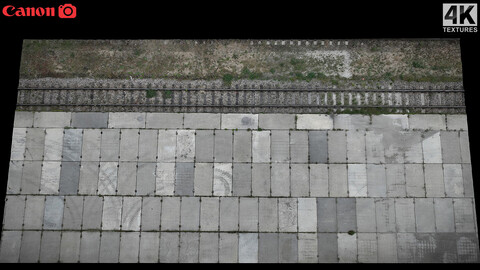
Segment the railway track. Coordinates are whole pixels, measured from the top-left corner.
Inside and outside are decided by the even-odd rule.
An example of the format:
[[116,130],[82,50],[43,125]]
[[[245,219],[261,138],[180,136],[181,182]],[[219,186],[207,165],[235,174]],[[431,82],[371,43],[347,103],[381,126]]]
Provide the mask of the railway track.
[[240,89],[236,88],[196,89],[191,90],[176,88],[29,88],[18,88],[17,109],[22,110],[48,111],[52,110],[73,111],[132,111],[165,112],[260,113],[338,113],[343,112],[356,113],[465,113],[464,91],[456,89],[434,90],[351,89],[347,90],[337,89],[296,89],[246,88]]

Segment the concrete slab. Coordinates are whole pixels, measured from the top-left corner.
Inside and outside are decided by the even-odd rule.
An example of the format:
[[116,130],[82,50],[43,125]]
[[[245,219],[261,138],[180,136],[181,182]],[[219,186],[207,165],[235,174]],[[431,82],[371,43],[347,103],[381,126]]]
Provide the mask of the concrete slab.
[[462,162],[461,155],[460,142],[459,133],[456,131],[441,131],[440,134],[442,155],[443,163],[460,163]]
[[194,163],[190,162],[176,162],[175,177],[175,195],[184,196],[193,196],[194,192]]
[[141,216],[141,228],[142,232],[149,231],[160,231],[161,205],[161,197],[143,197],[142,201]]
[[412,114],[414,115],[409,115],[409,121],[410,129],[420,129],[445,130],[446,126],[445,115],[437,114]]
[[462,164],[443,164],[444,175],[445,193],[446,197],[464,197],[464,186],[462,172]]
[[268,164],[261,164],[253,163],[252,166],[252,196],[270,196],[270,165]]
[[[151,196],[155,194],[156,184],[156,179],[155,175],[156,171],[156,163],[150,162],[138,162],[137,168],[136,187],[136,195],[144,195]],[[192,181],[193,183],[193,178]]]
[[44,231],[42,234],[41,247],[40,245],[39,263],[59,263],[60,248],[61,236],[61,231]]
[[357,249],[358,263],[377,263],[378,261],[378,254],[377,235],[374,233],[358,233],[357,236],[357,244],[358,248]]
[[176,151],[176,162],[194,162],[195,152],[195,131],[193,130],[178,130],[177,132]]
[[464,196],[467,197],[474,197],[473,179],[472,170],[471,164],[462,164],[463,185],[464,189]]
[[61,238],[60,249],[60,255],[59,262],[64,263],[77,263],[79,260],[81,233],[79,232],[62,232]]
[[45,129],[45,137],[44,160],[55,161],[59,161],[62,159],[63,139],[64,133],[63,135],[64,130],[60,128],[47,128],[49,129]]
[[468,130],[467,116],[464,114],[447,114],[446,117],[446,125],[448,130]]
[[178,263],[179,255],[179,233],[177,232],[161,232],[160,236],[159,257],[159,262],[162,263]]
[[99,161],[100,159],[101,145],[101,130],[97,129],[84,129],[82,145],[82,152],[81,154],[82,162],[87,161]]
[[347,197],[348,195],[348,183],[347,168],[346,164],[329,164],[329,195],[332,197]]
[[317,198],[317,229],[319,233],[324,232],[337,232],[337,221],[336,198]]
[[289,164],[285,163],[272,163],[271,168],[271,196],[276,196],[285,197],[290,195],[290,171]]
[[141,215],[142,197],[123,197],[122,207],[121,226],[121,230],[126,231],[139,231],[140,229]]
[[96,196],[84,196],[84,202],[83,207],[84,209],[82,219],[82,230],[97,230],[101,229],[101,225],[103,213],[103,198]]
[[180,232],[179,249],[179,263],[198,263],[199,253],[199,233],[193,232]]
[[298,129],[302,129],[323,130],[328,130],[333,129],[333,119],[330,115],[322,114],[297,114],[296,127]]
[[295,128],[295,115],[293,114],[259,114],[258,117],[258,127],[264,129],[286,129],[286,130]]
[[199,263],[218,263],[219,261],[219,237],[218,233],[200,233],[199,248]]
[[347,158],[349,163],[364,163],[366,162],[365,143],[365,131],[355,131],[351,130],[346,132],[347,140],[346,138],[347,148]]
[[333,119],[334,123],[334,129],[349,130],[363,130],[367,129],[370,125],[370,120],[371,120],[369,115],[363,115],[343,114],[336,114],[338,115],[334,115]]
[[266,163],[270,162],[270,131],[252,131],[252,162],[257,163],[263,162]]
[[22,233],[21,231],[2,231],[2,240],[0,248],[0,262],[5,263],[17,263],[19,259],[21,243]]
[[415,198],[415,210],[416,232],[435,232],[435,225],[434,206],[432,198]]
[[201,197],[200,214],[200,231],[218,231],[219,227],[219,197]]
[[289,135],[289,131],[287,130],[272,130],[271,133],[271,161],[274,162],[288,162],[290,159],[290,147],[289,142],[290,140]]
[[475,232],[475,218],[473,202],[471,198],[454,198],[453,201],[454,210],[455,224],[455,228],[456,232]]
[[194,196],[211,196],[213,191],[213,163],[195,163],[194,182]]
[[213,184],[213,196],[233,196],[232,185],[232,163],[214,163]]
[[83,211],[83,203],[84,201],[83,196],[65,196],[64,208],[63,215],[63,224],[62,229],[67,230],[81,230]]
[[395,208],[394,199],[392,198],[375,198],[375,210],[376,222],[377,226],[376,228],[377,232],[396,232]]
[[406,184],[404,168],[404,164],[385,164],[386,173],[387,195],[389,197],[406,197]]
[[277,198],[259,198],[259,232],[274,232],[278,231],[278,211]]
[[217,130],[215,131],[214,140],[214,161],[217,162],[232,162],[233,152],[233,134],[231,130]]
[[103,195],[115,195],[116,193],[117,185],[118,163],[119,162],[100,162],[99,172],[98,185],[98,194]]
[[239,221],[238,222],[239,208],[239,198],[235,197],[221,197],[219,203],[220,210],[219,219],[219,231],[238,231]]
[[108,128],[145,128],[146,117],[146,113],[142,112],[110,112],[109,115],[108,124]]
[[297,263],[298,261],[298,240],[296,235],[295,234],[287,233],[280,233],[278,234],[279,238],[279,262],[282,263]]
[[414,202],[414,198],[395,198],[395,204],[396,226],[397,232],[415,232],[416,228],[415,219]]
[[327,163],[328,159],[328,152],[327,131],[308,131],[308,143],[309,163]]
[[[24,160],[43,160],[44,151],[45,133],[45,128],[27,128],[26,131],[25,147],[25,151]],[[15,138],[15,141],[19,142],[20,139]],[[15,148],[22,148],[17,145]]]
[[196,162],[213,162],[214,160],[214,141],[213,130],[196,130],[195,141],[195,158]]
[[299,233],[298,236],[298,262],[301,263],[318,263],[318,250],[317,246],[318,244],[317,235],[313,233]]
[[26,196],[25,209],[23,224],[23,230],[38,230],[42,229],[43,223],[44,214],[45,198],[44,196]]
[[219,263],[237,263],[238,261],[238,234],[234,233],[219,233]]
[[423,163],[422,137],[422,133],[418,131],[401,131],[400,133],[402,137],[402,143],[403,143],[402,147],[404,151],[404,163]]
[[424,164],[425,181],[426,197],[445,197],[445,187],[444,182],[443,169],[441,164]]
[[98,263],[99,259],[100,243],[100,232],[96,232],[84,231],[80,234],[82,235],[81,240],[80,247],[79,262],[84,263]]
[[118,161],[119,157],[120,132],[120,129],[103,129],[101,132],[101,139],[100,156],[100,160],[103,161]]
[[252,190],[252,168],[251,164],[247,163],[234,163],[232,170],[232,176],[233,196],[251,196]]
[[71,112],[34,112],[33,127],[51,127],[49,128],[55,127],[59,128],[60,127],[62,128],[66,126],[70,126],[71,118]]
[[470,154],[470,150],[468,132],[466,131],[460,131],[459,134],[460,147],[462,163],[470,163],[471,161]]
[[3,228],[8,230],[9,229],[20,230],[23,226],[23,221],[25,210],[25,202],[26,196],[6,196],[5,201],[5,206],[3,214]]
[[[55,161],[44,161],[42,164],[42,169],[40,183],[40,194],[58,194],[59,190],[60,176],[61,166],[61,162]],[[76,189],[75,192],[76,194]]]
[[291,196],[296,197],[309,197],[309,185],[310,187],[309,179],[309,173],[308,164],[291,164],[290,175],[291,173],[290,182],[290,192]]
[[120,230],[122,223],[122,197],[105,196],[103,202],[102,226],[102,230]]
[[356,198],[356,208],[357,232],[367,232],[372,233],[376,232],[376,227],[375,204],[375,198]]
[[338,262],[338,246],[337,233],[318,233],[317,235],[318,245],[317,244],[318,252],[318,259],[319,263],[334,263]]
[[337,214],[337,231],[342,232],[357,231],[356,224],[357,224],[356,217],[356,199],[352,198],[337,198],[337,204],[336,208]]
[[434,210],[436,230],[438,232],[455,232],[454,212],[453,205],[453,200],[450,198],[434,198]]
[[160,162],[162,163],[157,163],[156,172],[156,176],[155,180],[156,184],[156,192],[155,190],[156,195],[172,195],[174,194],[175,184],[175,163],[166,163]]
[[328,134],[328,151],[329,163],[346,163],[347,152],[347,148],[346,135],[345,131],[329,131]]
[[251,162],[252,160],[252,135],[251,131],[240,130],[236,130],[234,131],[233,142],[233,161],[236,162]]
[[119,150],[119,161],[137,161],[139,153],[138,154],[139,146],[139,129],[121,129],[120,133]]
[[377,233],[377,253],[378,263],[396,263],[397,261],[397,243],[396,234],[394,233]]
[[19,263],[38,263],[39,259],[40,248],[41,242],[41,231],[24,231],[21,237],[21,242],[19,258]]
[[14,122],[14,128],[22,128],[33,127],[34,112],[26,111],[15,111]]
[[[310,183],[310,197],[328,197],[328,181],[329,183],[328,174],[328,164],[309,164],[310,169],[309,172],[310,173],[309,177]],[[272,194],[273,196],[273,189]]]
[[185,113],[184,116],[184,128],[197,129],[217,129],[221,128],[221,114],[207,113]]
[[180,214],[180,229],[183,231],[195,231],[199,230],[200,222],[200,198],[196,197],[181,197]]
[[239,233],[238,240],[238,262],[241,263],[257,263],[258,261],[258,234],[256,233]]
[[155,128],[170,129],[183,128],[184,113],[146,113],[146,128]]
[[298,198],[298,232],[317,232],[317,216],[316,198]]
[[45,206],[43,218],[43,229],[51,229],[58,230],[62,228],[62,221],[64,206],[64,196],[45,196]]
[[42,161],[25,161],[23,164],[23,170],[21,182],[21,187],[20,192],[23,194],[38,194],[40,189],[41,173],[41,169]]
[[366,159],[367,163],[372,163],[376,164],[381,163],[385,163],[385,153],[383,141],[383,134],[381,133],[377,133],[374,131],[366,131],[365,140],[366,138]]
[[120,161],[118,168],[118,174],[117,195],[135,195],[137,186],[137,162],[124,162]]
[[[108,114],[110,113],[98,112],[75,112],[71,114],[71,127],[76,128],[108,128]],[[68,126],[70,125],[65,125]]]
[[339,233],[337,234],[338,240],[338,258],[340,263],[356,263],[357,261],[357,234],[351,235],[347,233]]
[[307,163],[308,161],[309,148],[308,137],[308,132],[306,131],[291,131],[290,134],[290,159],[292,163]]
[[278,249],[279,245],[278,240],[278,234],[276,233],[259,233],[258,236],[258,263],[278,263],[279,260],[278,256],[279,254]]
[[158,263],[159,259],[159,252],[160,232],[141,232],[140,236],[139,253],[139,263]]
[[61,195],[68,195],[77,194],[78,190],[78,186],[80,173],[80,162],[72,162],[62,161],[61,166],[59,184],[59,188],[58,193]]
[[279,228],[279,232],[297,232],[298,223],[297,222],[298,219],[297,200],[296,198],[278,198],[278,206]]
[[25,157],[26,143],[27,128],[13,128],[12,136],[11,149],[10,159],[13,160],[24,160]]
[[424,163],[442,163],[442,154],[441,145],[440,132],[432,131],[428,131],[423,134],[424,138],[422,142],[423,153],[424,159]]
[[99,254],[99,263],[119,263],[120,243],[120,232],[102,232],[101,235]]
[[425,197],[426,195],[424,175],[423,164],[405,164],[405,171],[406,197]]
[[347,168],[348,172],[348,197],[367,197],[367,175],[366,164],[348,164]]
[[158,162],[175,162],[176,144],[176,131],[174,130],[159,130],[158,133],[158,148],[157,152],[158,158],[157,157]]
[[258,232],[258,198],[240,197],[239,204],[239,231],[245,231]]
[[258,114],[222,114],[221,117],[221,129],[256,129],[259,127],[258,124]]
[[23,165],[23,161],[11,160],[9,163],[8,177],[7,186],[7,194],[19,194],[20,192],[22,177]]
[[162,232],[165,231],[178,231],[180,223],[180,197],[163,197],[162,201],[161,210],[161,221],[160,228]]
[[470,262],[474,262],[478,263],[479,259],[478,240],[475,234],[457,234],[457,238],[456,240],[457,246],[458,262],[462,262],[466,263]]
[[396,114],[384,114],[380,115],[372,115],[372,125],[371,125],[373,129],[394,129],[398,130],[403,129],[408,129],[409,127],[408,115]]

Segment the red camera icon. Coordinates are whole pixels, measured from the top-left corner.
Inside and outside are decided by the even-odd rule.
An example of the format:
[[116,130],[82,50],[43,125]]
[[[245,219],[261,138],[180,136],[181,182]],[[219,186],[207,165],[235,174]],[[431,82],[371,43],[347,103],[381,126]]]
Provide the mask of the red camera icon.
[[59,18],[75,18],[76,16],[76,7],[71,4],[63,4],[65,5],[60,5],[58,8],[58,14]]

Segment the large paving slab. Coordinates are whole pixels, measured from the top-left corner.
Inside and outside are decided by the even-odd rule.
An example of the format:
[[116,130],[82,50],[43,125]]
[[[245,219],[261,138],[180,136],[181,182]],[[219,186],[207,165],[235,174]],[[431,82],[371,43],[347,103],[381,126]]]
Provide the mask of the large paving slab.
[[103,112],[91,113],[71,112],[16,112],[13,131],[9,166],[0,247],[0,262],[171,263],[331,263],[464,263],[480,261],[474,182],[466,116],[459,114],[403,115],[299,114],[155,113]]

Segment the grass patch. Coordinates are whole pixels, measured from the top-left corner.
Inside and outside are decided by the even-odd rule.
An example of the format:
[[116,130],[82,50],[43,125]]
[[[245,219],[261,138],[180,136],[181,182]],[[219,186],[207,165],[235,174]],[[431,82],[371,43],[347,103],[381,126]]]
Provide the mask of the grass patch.
[[173,93],[171,90],[164,90],[162,93],[162,95],[163,99],[167,99],[172,97]]
[[148,89],[147,91],[146,89],[146,97],[148,98],[152,98],[157,96],[157,91],[152,89]]
[[235,77],[231,74],[225,74],[224,76],[223,74],[222,80],[224,84],[230,86],[234,78]]

